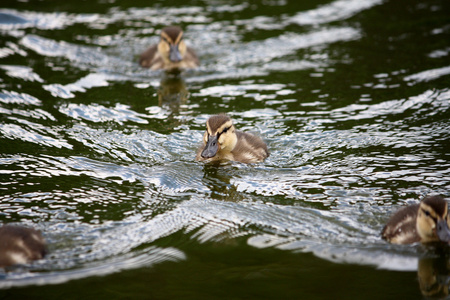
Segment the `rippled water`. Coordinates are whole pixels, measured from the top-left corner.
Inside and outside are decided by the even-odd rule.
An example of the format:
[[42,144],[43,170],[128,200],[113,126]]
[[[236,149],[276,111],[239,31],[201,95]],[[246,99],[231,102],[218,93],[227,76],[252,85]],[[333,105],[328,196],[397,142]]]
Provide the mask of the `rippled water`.
[[[399,207],[419,201],[423,196],[434,192],[450,198],[450,5],[448,1],[418,1],[339,0],[302,3],[283,1],[259,1],[248,3],[218,1],[171,4],[126,3],[121,1],[75,2],[6,2],[0,10],[0,222],[20,224],[40,228],[48,242],[50,254],[43,260],[24,266],[13,267],[0,274],[0,285],[9,296],[77,292],[83,286],[118,297],[190,298],[301,297],[321,299],[334,297],[353,298],[363,295],[379,299],[425,295],[420,270],[437,263],[445,266],[448,250],[437,258],[434,249],[421,246],[393,246],[380,239],[380,232],[389,215]],[[233,162],[219,167],[193,161],[209,115],[228,112],[238,129],[256,133],[266,139],[271,155],[264,163],[249,166]],[[187,43],[197,51],[203,65],[176,78],[138,67],[137,56],[151,44],[157,42],[160,28],[173,22],[183,25]]]

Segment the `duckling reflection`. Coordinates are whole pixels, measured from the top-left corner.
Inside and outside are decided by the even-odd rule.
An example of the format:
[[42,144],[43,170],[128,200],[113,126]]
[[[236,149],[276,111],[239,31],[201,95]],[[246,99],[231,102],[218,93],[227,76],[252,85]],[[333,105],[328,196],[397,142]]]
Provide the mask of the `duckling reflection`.
[[450,231],[449,227],[450,221],[448,213],[448,205],[442,196],[427,196],[419,204],[415,204],[401,209],[391,217],[382,231],[382,237],[388,241],[395,244],[409,244],[419,242],[423,243],[436,242],[450,242]]
[[218,167],[218,163],[213,163],[211,164],[204,164],[203,169],[204,175],[202,180],[206,186],[210,189],[211,193],[210,197],[213,199],[233,202],[237,202],[245,198],[243,194],[238,192],[236,186],[230,182],[233,176],[229,171]]
[[418,277],[419,285],[422,295],[429,297],[438,298],[446,298],[449,294],[450,280],[449,261],[448,256],[442,255],[436,258],[425,258],[419,259],[418,266]]
[[32,228],[27,228],[19,226],[5,225],[0,228],[0,266],[2,268],[17,264],[24,264],[34,260],[42,259],[46,253],[46,249],[45,242],[40,232]]
[[206,125],[207,129],[204,135],[203,141],[203,145],[197,150],[196,161],[206,161],[210,162],[217,161],[236,161],[244,163],[254,163],[264,161],[269,155],[266,143],[260,138],[252,134],[236,130],[232,122],[231,118],[224,114],[220,114],[211,117],[207,120]]
[[186,85],[182,77],[177,75],[175,76],[169,75],[165,75],[160,82],[160,86],[157,92],[158,94],[158,98],[159,106],[163,107],[166,106],[173,112],[178,113],[181,105],[186,103],[188,96],[188,90],[186,89]]
[[187,47],[183,39],[183,30],[178,26],[170,26],[162,29],[160,36],[160,42],[156,45],[151,46],[144,52],[140,55],[139,64],[143,67],[153,70],[163,69],[169,72],[178,72],[183,69],[194,68],[199,67],[199,61],[193,49]]

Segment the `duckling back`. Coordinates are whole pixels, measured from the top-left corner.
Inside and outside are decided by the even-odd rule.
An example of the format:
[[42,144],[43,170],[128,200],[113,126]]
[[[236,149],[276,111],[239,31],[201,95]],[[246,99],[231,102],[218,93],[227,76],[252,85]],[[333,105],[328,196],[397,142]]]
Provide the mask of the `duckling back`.
[[236,131],[238,141],[235,147],[231,152],[235,158],[232,160],[239,161],[245,163],[252,163],[261,162],[265,160],[269,155],[268,149],[266,143],[259,137],[252,134],[240,131]]
[[1,227],[0,228],[0,267],[4,267],[16,264],[23,264],[33,260],[42,259],[46,253],[46,249],[45,242],[40,232],[32,228],[27,228],[18,226],[6,225]]
[[393,215],[391,217],[385,226],[382,231],[382,237],[388,241],[395,244],[408,244],[418,242],[420,242],[420,237],[417,233],[416,225],[419,206],[419,204],[414,204],[403,208],[398,211]]

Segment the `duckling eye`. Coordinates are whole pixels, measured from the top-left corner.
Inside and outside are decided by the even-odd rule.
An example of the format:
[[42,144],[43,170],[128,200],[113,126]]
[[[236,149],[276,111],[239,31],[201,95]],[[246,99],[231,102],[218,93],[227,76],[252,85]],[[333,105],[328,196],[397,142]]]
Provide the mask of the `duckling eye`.
[[426,216],[430,218],[436,223],[437,223],[437,218],[433,217],[429,211],[422,209],[422,210]]
[[226,133],[230,128],[231,127],[229,127],[225,128],[222,132],[222,133]]

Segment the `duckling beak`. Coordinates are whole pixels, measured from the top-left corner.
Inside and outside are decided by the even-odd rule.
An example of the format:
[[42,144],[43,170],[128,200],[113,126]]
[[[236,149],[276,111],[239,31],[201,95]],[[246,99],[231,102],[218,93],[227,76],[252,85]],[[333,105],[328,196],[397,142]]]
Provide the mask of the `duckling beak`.
[[174,62],[178,62],[182,60],[182,57],[179,51],[178,46],[179,45],[170,45],[170,49],[169,56],[170,61]]
[[439,238],[442,242],[450,242],[450,230],[445,220],[438,220],[436,230],[437,230],[437,234]]
[[216,135],[214,136],[209,136],[208,139],[207,143],[201,154],[202,157],[205,158],[210,158],[214,157],[217,153],[219,149],[218,136]]

